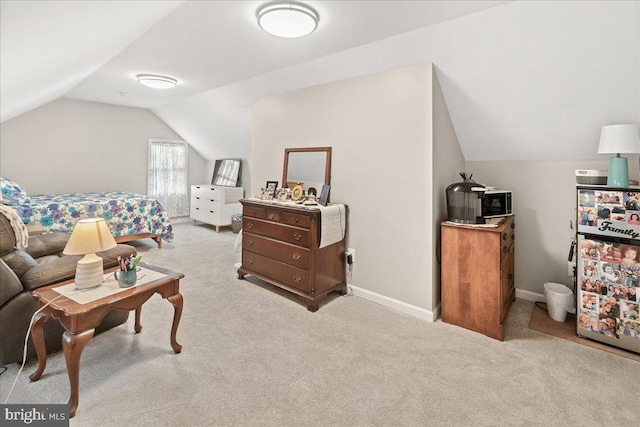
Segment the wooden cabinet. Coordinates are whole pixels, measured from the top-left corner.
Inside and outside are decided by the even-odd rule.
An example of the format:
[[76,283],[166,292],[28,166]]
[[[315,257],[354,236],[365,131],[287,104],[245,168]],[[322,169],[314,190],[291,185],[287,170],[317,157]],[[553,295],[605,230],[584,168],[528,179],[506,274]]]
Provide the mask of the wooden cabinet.
[[[243,212],[242,265],[238,271],[239,278],[243,279],[247,275],[252,275],[293,293],[301,297],[306,301],[308,310],[313,312],[317,311],[319,302],[331,291],[339,291],[343,296],[346,292],[345,271],[345,239],[320,249],[321,210],[294,205],[283,205],[242,199]],[[346,226],[346,213],[344,225]]]
[[504,339],[504,327],[511,302],[515,299],[514,274],[514,216],[502,218],[497,227],[476,227],[461,225],[454,225],[444,222],[441,227],[442,257],[441,274],[442,318],[444,322],[460,326],[500,340]]
[[198,221],[214,225],[217,233],[221,226],[227,226],[232,224],[232,214],[241,212],[241,205],[239,201],[243,196],[243,188],[239,187],[229,187],[209,185],[192,185],[191,190],[190,217],[193,219],[193,226]]

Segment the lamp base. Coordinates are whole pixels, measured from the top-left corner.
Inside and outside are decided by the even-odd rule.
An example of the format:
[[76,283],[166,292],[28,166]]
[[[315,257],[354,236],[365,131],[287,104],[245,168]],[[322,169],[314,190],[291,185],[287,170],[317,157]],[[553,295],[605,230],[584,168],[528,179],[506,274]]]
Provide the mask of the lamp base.
[[611,157],[609,160],[609,165],[607,181],[607,185],[613,187],[628,187],[629,184],[628,179],[628,167],[627,158],[618,156],[616,157]]
[[77,264],[75,280],[75,285],[76,289],[87,289],[96,287],[102,284],[103,280],[103,262],[102,258],[93,253],[89,254],[86,254]]

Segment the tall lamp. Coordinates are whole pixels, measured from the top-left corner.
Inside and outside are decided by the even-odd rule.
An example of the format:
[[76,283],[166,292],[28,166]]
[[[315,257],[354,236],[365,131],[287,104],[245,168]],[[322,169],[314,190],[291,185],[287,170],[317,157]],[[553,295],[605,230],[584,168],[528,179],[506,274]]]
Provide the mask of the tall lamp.
[[640,153],[640,137],[638,125],[632,124],[618,124],[616,125],[609,125],[602,128],[600,141],[598,150],[598,154],[616,154],[616,157],[611,157],[609,163],[607,185],[614,187],[628,187],[628,165],[626,157],[620,157],[620,153]]
[[75,281],[75,287],[78,289],[85,289],[99,286],[103,280],[103,259],[95,254],[115,247],[117,244],[106,222],[103,218],[90,218],[77,221],[70,237],[63,251],[67,255],[86,255],[77,262]]

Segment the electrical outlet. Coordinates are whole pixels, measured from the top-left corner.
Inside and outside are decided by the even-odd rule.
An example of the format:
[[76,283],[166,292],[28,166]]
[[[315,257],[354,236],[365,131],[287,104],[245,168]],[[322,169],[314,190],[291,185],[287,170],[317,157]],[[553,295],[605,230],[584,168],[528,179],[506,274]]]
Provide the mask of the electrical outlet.
[[576,272],[575,271],[575,265],[572,261],[568,261],[568,274],[570,277],[574,277]]
[[355,249],[351,248],[348,248],[346,252],[347,259],[347,263],[350,264],[356,263],[355,262]]

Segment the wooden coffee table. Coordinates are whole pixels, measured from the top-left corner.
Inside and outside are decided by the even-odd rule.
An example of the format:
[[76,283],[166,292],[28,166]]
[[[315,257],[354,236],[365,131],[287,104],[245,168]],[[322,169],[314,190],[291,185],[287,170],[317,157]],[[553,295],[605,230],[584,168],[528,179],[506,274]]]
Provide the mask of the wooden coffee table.
[[[39,380],[46,366],[46,352],[43,331],[44,322],[51,317],[59,320],[66,330],[63,335],[62,342],[70,384],[69,417],[73,417],[78,406],[79,390],[79,364],[82,351],[93,336],[96,328],[110,309],[135,310],[135,333],[139,333],[142,329],[140,322],[141,307],[154,293],[158,293],[174,306],[174,317],[170,337],[170,343],[175,353],[180,353],[182,346],[176,342],[176,333],[180,321],[183,305],[183,298],[179,291],[179,282],[183,274],[145,263],[140,263],[140,267],[162,274],[159,278],[130,288],[120,289],[117,293],[83,304],[60,294],[56,289],[71,284],[72,280],[40,288],[32,292],[33,296],[38,298],[40,308],[45,307],[33,319],[31,334],[38,358],[38,369],[29,377],[33,381]],[[107,271],[115,271],[115,268]]]

